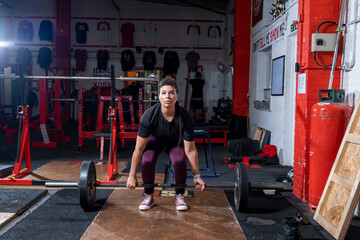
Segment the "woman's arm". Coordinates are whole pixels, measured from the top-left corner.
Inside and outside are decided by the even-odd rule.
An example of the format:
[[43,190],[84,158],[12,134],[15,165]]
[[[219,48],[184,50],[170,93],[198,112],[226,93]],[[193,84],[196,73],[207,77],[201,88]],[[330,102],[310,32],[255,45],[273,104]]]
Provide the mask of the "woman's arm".
[[197,175],[197,177],[194,177],[194,183],[197,184],[201,185],[201,187],[199,187],[202,191],[205,187],[205,184],[200,175],[200,173],[198,161],[198,153],[195,145],[195,141],[188,141],[184,140],[184,145],[185,153],[189,161],[190,166],[193,174],[194,176]]
[[140,164],[141,159],[147,143],[147,139],[149,138],[145,138],[138,136],[137,137],[135,148],[132,156],[131,165],[129,176],[127,182],[127,188],[134,189],[135,189],[137,183],[136,176],[137,171]]

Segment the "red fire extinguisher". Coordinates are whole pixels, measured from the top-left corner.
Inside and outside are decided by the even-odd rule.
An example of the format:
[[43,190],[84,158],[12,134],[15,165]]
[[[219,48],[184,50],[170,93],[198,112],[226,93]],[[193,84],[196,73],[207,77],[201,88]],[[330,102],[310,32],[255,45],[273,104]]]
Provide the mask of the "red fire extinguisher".
[[344,103],[344,99],[345,93],[344,89],[331,89],[329,90],[319,90],[320,102],[314,105],[311,110],[310,127],[310,142],[309,175],[309,196],[308,194],[309,208],[311,211],[315,211],[318,204],[336,156],[348,123],[350,119],[352,110],[350,106]]

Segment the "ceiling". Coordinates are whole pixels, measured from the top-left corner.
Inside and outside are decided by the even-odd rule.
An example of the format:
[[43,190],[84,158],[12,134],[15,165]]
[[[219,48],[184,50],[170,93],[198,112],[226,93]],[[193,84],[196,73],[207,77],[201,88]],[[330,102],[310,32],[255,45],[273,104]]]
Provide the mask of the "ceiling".
[[173,5],[196,7],[206,10],[221,14],[225,14],[225,11],[228,4],[230,0],[137,0],[139,1],[157,3]]
[[[201,8],[202,9],[220,14],[225,15],[225,11],[228,4],[230,0],[137,0],[140,1],[145,2],[156,3],[172,5],[184,6]],[[12,8],[12,6],[1,0],[0,1],[0,6],[4,5],[8,7],[8,8]],[[114,0],[110,1],[114,2]]]

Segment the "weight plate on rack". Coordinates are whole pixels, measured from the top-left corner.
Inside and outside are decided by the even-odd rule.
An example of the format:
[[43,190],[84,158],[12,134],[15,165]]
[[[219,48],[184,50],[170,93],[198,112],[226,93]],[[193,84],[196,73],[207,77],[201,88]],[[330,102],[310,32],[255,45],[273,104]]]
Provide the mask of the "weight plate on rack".
[[93,210],[96,196],[96,171],[94,163],[91,161],[84,161],[81,165],[78,185],[79,189],[80,203],[81,207],[86,211],[90,211]]
[[248,202],[249,187],[249,183],[247,167],[245,163],[238,162],[236,165],[236,176],[235,181],[234,196],[234,200],[237,212],[238,211],[242,211],[246,209]]

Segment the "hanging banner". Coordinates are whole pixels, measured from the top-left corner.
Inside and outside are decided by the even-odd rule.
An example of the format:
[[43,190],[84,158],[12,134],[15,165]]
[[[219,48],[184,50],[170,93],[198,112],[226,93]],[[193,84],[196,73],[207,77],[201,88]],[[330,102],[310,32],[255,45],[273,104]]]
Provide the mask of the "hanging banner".
[[252,27],[253,27],[262,19],[263,11],[263,0],[253,0],[252,13]]
[[261,50],[271,45],[277,40],[283,37],[285,33],[285,24],[284,22],[282,23],[277,25],[269,31],[268,31],[257,40],[253,45],[252,51],[254,52],[257,50]]

